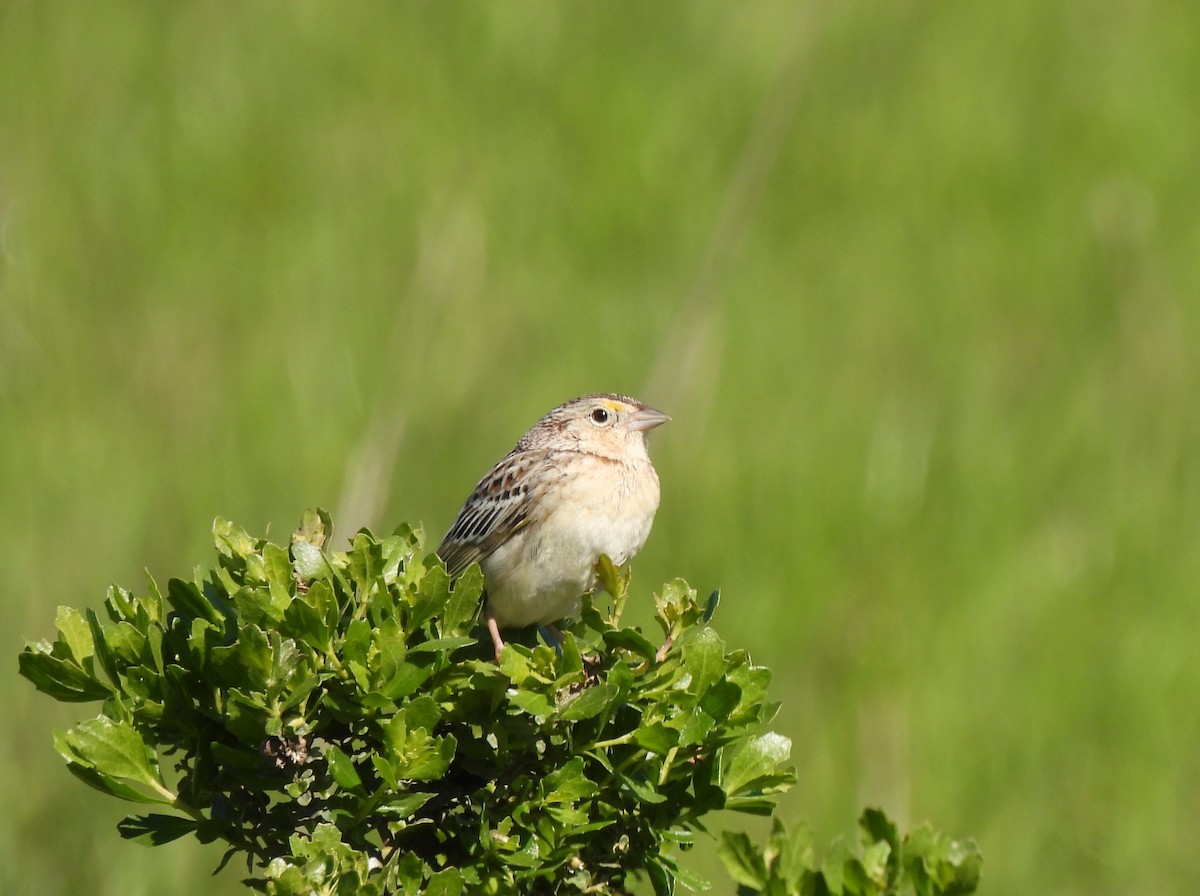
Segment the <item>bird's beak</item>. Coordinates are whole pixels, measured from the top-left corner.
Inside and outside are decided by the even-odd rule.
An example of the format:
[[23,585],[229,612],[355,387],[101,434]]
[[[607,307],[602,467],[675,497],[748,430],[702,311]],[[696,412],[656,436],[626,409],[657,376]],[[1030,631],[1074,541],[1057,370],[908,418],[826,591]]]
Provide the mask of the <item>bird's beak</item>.
[[653,408],[642,406],[629,417],[628,428],[633,431],[646,431],[654,428],[672,419],[666,414]]

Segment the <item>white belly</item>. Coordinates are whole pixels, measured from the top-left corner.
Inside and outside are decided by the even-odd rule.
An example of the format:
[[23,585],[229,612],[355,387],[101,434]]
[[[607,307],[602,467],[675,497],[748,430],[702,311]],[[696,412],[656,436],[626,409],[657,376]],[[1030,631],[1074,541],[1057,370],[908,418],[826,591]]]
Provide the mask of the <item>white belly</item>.
[[579,612],[581,596],[595,587],[594,565],[602,553],[618,565],[624,564],[641,549],[650,531],[659,496],[657,477],[651,472],[649,477],[638,477],[643,485],[635,488],[630,479],[614,469],[610,488],[584,495],[564,494],[554,511],[525,527],[481,562],[489,606],[502,627],[551,623]]

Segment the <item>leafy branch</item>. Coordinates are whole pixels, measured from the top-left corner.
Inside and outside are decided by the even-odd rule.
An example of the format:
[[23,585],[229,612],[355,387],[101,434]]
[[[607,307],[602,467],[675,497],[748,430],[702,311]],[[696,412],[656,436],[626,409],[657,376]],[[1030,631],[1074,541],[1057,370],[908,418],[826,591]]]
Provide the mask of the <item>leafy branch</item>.
[[[188,835],[229,845],[221,866],[237,855],[246,863],[251,888],[280,896],[307,894],[622,893],[631,877],[647,878],[658,895],[708,885],[679,862],[716,809],[770,815],[776,796],[793,783],[789,740],[765,729],[778,708],[765,699],[770,672],[726,645],[710,625],[718,595],[703,601],[680,579],[665,585],[654,599],[661,640],[621,623],[630,578],[603,559],[597,568],[609,611],[586,599],[579,624],[568,630],[560,652],[538,644],[533,632],[508,646],[498,667],[477,627],[483,582],[476,566],[452,583],[438,558],[424,553],[421,534],[405,525],[384,539],[359,531],[346,551],[329,550],[330,519],[313,510],[285,548],[260,540],[222,519],[213,525],[218,565],[188,580],[170,579],[164,594],[152,578],[141,595],[111,587],[102,614],[59,608],[56,641],[31,644],[20,654],[20,672],[44,692],[64,702],[101,702],[101,714],[55,737],[70,772],[101,792],[150,808],[119,823],[121,836],[154,846]],[[893,889],[838,890],[828,874],[816,890],[737,836],[726,835],[721,852],[744,893],[901,892]],[[970,889],[916,889],[921,894]]]
[[842,842],[835,842],[823,861],[818,859],[812,831],[805,826],[791,832],[776,818],[767,846],[759,849],[744,833],[722,833],[719,853],[732,878],[739,883],[738,895],[768,894],[775,896],[879,896],[910,893],[916,896],[958,896],[976,891],[982,858],[973,840],[953,840],[925,825],[902,837],[894,823],[879,809],[866,809],[859,820],[859,842],[857,850]]

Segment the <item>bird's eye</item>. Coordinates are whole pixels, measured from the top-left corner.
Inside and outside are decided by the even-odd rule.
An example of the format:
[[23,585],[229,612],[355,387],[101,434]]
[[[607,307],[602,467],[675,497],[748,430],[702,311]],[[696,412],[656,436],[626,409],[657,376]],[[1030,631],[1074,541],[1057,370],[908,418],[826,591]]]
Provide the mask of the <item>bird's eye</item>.
[[609,421],[609,412],[603,408],[595,408],[591,414],[591,418],[597,425],[602,425]]

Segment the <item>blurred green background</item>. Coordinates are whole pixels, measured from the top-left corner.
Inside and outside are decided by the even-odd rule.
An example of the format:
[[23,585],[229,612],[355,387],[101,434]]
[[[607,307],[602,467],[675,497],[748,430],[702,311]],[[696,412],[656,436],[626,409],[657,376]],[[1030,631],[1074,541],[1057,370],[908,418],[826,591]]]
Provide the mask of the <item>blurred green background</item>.
[[[1200,36],[1191,4],[1017,0],[1002,4],[603,3],[440,4],[4,3],[0,15],[0,504],[5,524],[0,652],[10,665],[0,704],[0,891],[5,893],[236,894],[242,868],[208,878],[221,850],[182,842],[152,851],[119,841],[113,826],[128,808],[78,785],[53,751],[50,735],[93,710],[55,705],[15,674],[23,641],[51,636],[55,605],[97,606],[110,581],[134,587],[212,562],[208,526],[216,514],[283,539],[307,505],[328,506],[343,532],[415,521],[437,539],[478,477],[549,407],[586,390],[626,390],[674,415],[651,441],[665,496],[654,532],[634,571],[643,593],[676,574],[724,594],[717,629],[771,669],[801,777],[782,814],[812,821],[821,843],[850,830],[864,803],[981,842],[987,894],[1199,892],[1200,744],[1200,362],[1200,112]],[[731,892],[709,848],[690,862]]]

